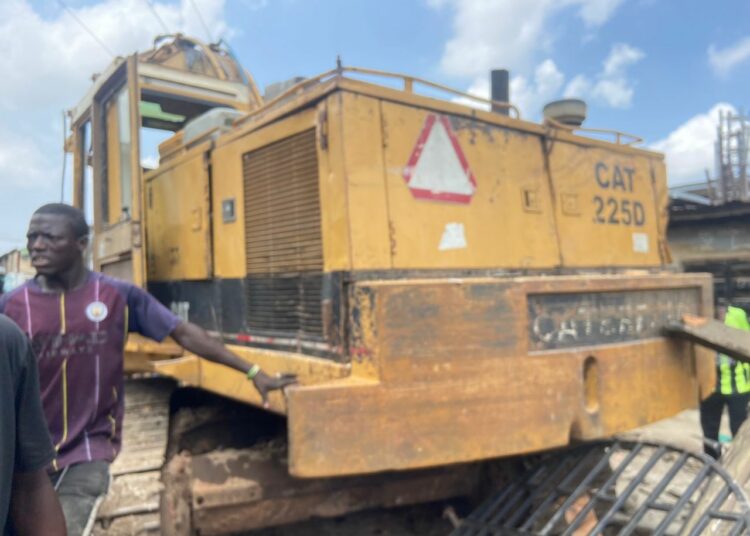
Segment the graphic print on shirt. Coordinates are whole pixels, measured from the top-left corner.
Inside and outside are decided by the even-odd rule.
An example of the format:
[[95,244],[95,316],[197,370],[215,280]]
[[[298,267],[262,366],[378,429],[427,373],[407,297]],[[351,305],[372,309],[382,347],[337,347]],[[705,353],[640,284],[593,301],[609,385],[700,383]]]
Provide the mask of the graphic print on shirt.
[[91,271],[83,286],[63,294],[44,292],[34,280],[0,297],[0,311],[6,314],[29,335],[37,353],[43,405],[53,442],[58,448],[56,463],[59,468],[90,460],[113,461],[120,449],[123,413],[123,361],[126,338],[130,330],[160,342],[182,322],[162,304],[141,288]]
[[102,322],[107,316],[108,312],[107,305],[97,299],[96,301],[90,303],[86,308],[85,313],[87,318],[93,322]]
[[120,391],[122,380],[122,350],[127,328],[124,321],[125,295],[112,285],[102,284],[99,277],[92,277],[89,284],[64,294],[45,293],[35,285],[8,299],[5,306],[6,312],[23,326],[33,327],[32,346],[37,355],[44,408],[57,456],[55,464],[60,467],[79,462],[97,459],[112,460],[120,447],[117,438],[120,408],[119,399],[112,391]]

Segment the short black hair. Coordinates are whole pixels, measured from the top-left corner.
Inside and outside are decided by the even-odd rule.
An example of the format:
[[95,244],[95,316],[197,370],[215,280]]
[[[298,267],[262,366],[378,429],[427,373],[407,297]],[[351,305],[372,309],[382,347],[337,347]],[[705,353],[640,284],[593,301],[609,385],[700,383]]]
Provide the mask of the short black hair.
[[89,232],[89,227],[84,216],[83,212],[79,209],[70,205],[62,203],[50,203],[42,206],[35,211],[34,214],[47,214],[58,215],[66,217],[74,234],[77,239],[88,236]]

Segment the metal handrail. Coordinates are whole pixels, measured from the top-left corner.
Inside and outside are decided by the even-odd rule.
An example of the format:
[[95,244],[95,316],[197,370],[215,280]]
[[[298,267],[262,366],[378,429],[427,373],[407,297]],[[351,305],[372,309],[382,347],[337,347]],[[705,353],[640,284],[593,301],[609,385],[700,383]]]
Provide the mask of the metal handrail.
[[488,99],[467,93],[447,86],[414,76],[367,68],[351,67],[342,67],[340,71],[393,78],[399,78],[403,80],[404,84],[404,92],[413,93],[413,85],[416,83],[458,96],[470,99],[483,104],[488,104],[494,108],[502,108],[512,110],[515,114],[515,118],[521,118],[520,110],[514,105],[510,103]]
[[[417,77],[386,71],[357,67],[348,67],[339,65],[335,68],[299,82],[263,105],[260,109],[267,109],[310,85],[325,81],[330,78],[344,78],[344,73],[352,73],[402,79],[404,84],[403,90],[408,93],[414,93],[414,84],[416,83],[484,104],[487,104],[494,108],[503,108],[514,111],[515,118],[522,118],[519,109],[511,103],[496,101],[467,93],[433,82]],[[235,125],[241,125],[252,116],[245,116],[236,120]]]
[[[358,67],[350,67],[339,65],[334,69],[329,70],[311,78],[306,79],[294,85],[263,105],[260,110],[270,108],[281,101],[313,84],[325,81],[330,78],[344,78],[344,73],[350,73],[390,78],[401,79],[404,85],[403,90],[408,93],[414,93],[414,83],[429,87],[457,96],[469,99],[479,103],[490,105],[492,109],[503,108],[514,112],[515,118],[520,119],[521,115],[520,110],[513,104],[480,97],[437,83],[417,77],[388,71]],[[571,132],[576,131],[611,135],[615,137],[615,143],[630,146],[643,142],[642,138],[631,134],[611,129],[601,129],[586,127],[577,127],[564,124],[550,118],[545,118],[545,124],[557,128]],[[235,126],[244,123],[251,115],[236,119]],[[624,142],[623,138],[630,138]]]
[[[615,143],[619,145],[624,145],[631,146],[635,144],[643,143],[643,138],[635,135],[611,129],[602,129],[570,125],[564,124],[551,118],[547,117],[544,124],[567,131],[572,133],[576,131],[613,135],[615,138]],[[624,142],[622,138],[630,138],[630,141]]]

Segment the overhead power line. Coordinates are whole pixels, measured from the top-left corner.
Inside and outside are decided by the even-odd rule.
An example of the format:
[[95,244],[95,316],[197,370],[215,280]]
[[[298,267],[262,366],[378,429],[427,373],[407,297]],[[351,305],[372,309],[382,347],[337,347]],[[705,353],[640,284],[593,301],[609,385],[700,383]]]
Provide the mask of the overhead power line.
[[151,0],[145,0],[145,1],[149,8],[151,12],[158,21],[167,35],[171,33],[169,29],[164,21],[159,15],[154,6]]
[[210,31],[197,5],[194,0],[190,0],[193,7],[206,33],[209,39],[209,43],[213,43],[213,39]]
[[76,21],[112,58],[115,58],[115,54],[111,51],[101,39],[91,30],[86,25],[75,13],[72,9],[71,9],[61,0],[57,0],[61,7],[69,13]]

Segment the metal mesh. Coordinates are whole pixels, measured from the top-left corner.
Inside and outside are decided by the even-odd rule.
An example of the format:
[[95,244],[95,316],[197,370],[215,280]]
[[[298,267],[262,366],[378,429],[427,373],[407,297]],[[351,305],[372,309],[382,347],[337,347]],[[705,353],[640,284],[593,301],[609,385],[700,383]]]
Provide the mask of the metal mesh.
[[519,477],[506,485],[478,508],[453,532],[452,536],[525,535],[562,535],[566,536],[652,534],[656,535],[747,534],[750,530],[750,504],[744,493],[719,464],[707,456],[693,454],[662,445],[641,443],[608,442],[589,445],[543,457]]
[[247,269],[247,325],[253,331],[268,331],[293,337],[316,338],[322,336],[321,293],[323,263],[317,157],[315,130],[310,129],[245,154],[243,158]]

